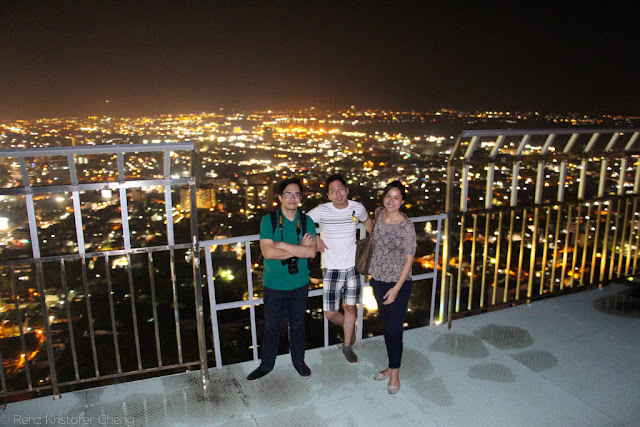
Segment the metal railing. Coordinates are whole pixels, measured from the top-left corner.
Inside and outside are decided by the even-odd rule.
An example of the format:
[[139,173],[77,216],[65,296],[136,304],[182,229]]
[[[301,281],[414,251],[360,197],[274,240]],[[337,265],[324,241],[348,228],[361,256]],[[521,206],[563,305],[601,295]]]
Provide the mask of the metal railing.
[[[0,354],[0,397],[25,393],[50,392],[55,397],[77,386],[95,385],[131,376],[144,377],[178,369],[200,368],[205,382],[207,377],[207,353],[212,351],[217,368],[222,367],[222,347],[218,321],[220,313],[235,308],[249,308],[252,358],[258,360],[258,331],[255,308],[264,302],[254,292],[253,276],[257,274],[250,243],[260,240],[257,235],[198,242],[196,184],[192,171],[196,152],[192,143],[131,145],[68,147],[0,151],[0,158],[10,170],[17,170],[13,184],[0,189],[0,198],[13,198],[12,204],[23,205],[27,213],[24,223],[29,232],[21,250],[0,260],[0,280],[7,300],[0,311],[10,315],[4,325],[12,325],[14,331],[1,330],[3,345]],[[246,297],[217,304],[213,247],[242,244],[246,275]],[[430,223],[429,233],[417,233],[433,243],[432,263],[413,276],[413,281],[431,284],[429,324],[433,324],[444,215],[410,218],[415,223]],[[176,226],[184,206],[178,211],[173,197],[187,189],[189,225],[179,239]],[[166,224],[160,236],[142,236],[147,228],[143,220],[155,216]],[[141,193],[153,189],[153,199],[165,195],[153,211],[145,210],[152,201]],[[362,339],[364,317],[362,304],[358,306],[358,340]],[[207,334],[205,302],[209,299],[211,334]],[[324,347],[329,346],[328,321],[324,317]],[[101,172],[110,162],[117,173],[105,177]],[[323,289],[316,288],[310,291],[310,298],[320,298]],[[37,205],[54,199],[62,205],[51,207]],[[49,171],[45,183],[39,176],[42,169]],[[201,259],[206,263],[206,275],[200,270]],[[114,218],[102,213],[111,207]],[[360,234],[364,238],[365,229],[360,225]],[[60,215],[53,220],[45,215]],[[208,292],[203,296],[204,285]]]
[[[575,287],[599,284],[637,273],[639,226],[638,200],[640,187],[640,148],[638,144],[639,129],[550,129],[546,130],[503,130],[465,131],[458,138],[449,158],[447,170],[447,237],[444,249],[444,262],[451,274],[451,294],[454,298],[452,314],[533,299]],[[447,285],[447,277],[443,274],[441,284],[443,290]]]
[[[261,305],[257,252],[250,247],[260,239],[258,235],[199,241],[195,180],[192,171],[196,153],[192,143],[174,143],[14,150],[0,150],[0,161],[10,161],[18,183],[0,190],[0,198],[16,198],[27,213],[20,251],[0,261],[0,291],[9,296],[0,313],[14,330],[11,344],[1,346],[0,397],[18,393],[48,391],[57,397],[62,389],[135,375],[144,376],[170,370],[199,367],[206,382],[209,353],[219,368],[223,365],[219,318],[236,309],[249,309],[250,360],[257,360],[260,326],[256,308]],[[461,133],[448,161],[446,214],[412,218],[413,223],[430,223],[429,232],[418,232],[420,238],[430,239],[430,259],[412,280],[431,284],[429,324],[450,320],[457,313],[531,300],[573,288],[601,283],[637,273],[640,238],[640,151],[636,146],[640,131],[615,129],[569,130],[471,131]],[[213,252],[217,246],[239,245],[237,259],[243,261],[243,297],[219,300],[220,285],[216,268],[224,264]],[[34,160],[45,158],[56,165],[58,182],[44,181],[39,169],[48,161]],[[145,234],[147,219],[165,220],[163,232],[156,235]],[[189,218],[183,217],[173,197],[184,192]],[[362,340],[365,323],[363,304],[358,305],[358,340]],[[323,344],[329,346],[329,322],[323,315]],[[100,173],[110,161],[117,172],[105,177]],[[310,298],[321,298],[320,285],[310,291]],[[61,206],[47,205],[57,193]],[[60,216],[54,221],[41,215],[41,211]],[[112,218],[95,212],[111,212]],[[78,164],[88,165],[79,173]],[[60,244],[71,240],[71,247]]]
[[[195,311],[190,319],[196,323],[199,349],[196,357],[185,358],[180,324],[188,317],[179,312],[179,285],[176,270],[176,252],[197,253],[197,224],[195,196],[195,181],[190,171],[194,153],[193,143],[61,147],[38,149],[1,150],[0,158],[19,170],[20,180],[10,187],[0,189],[0,196],[24,198],[29,235],[21,258],[0,261],[3,283],[10,286],[10,299],[2,311],[15,311],[15,320],[9,319],[17,327],[20,347],[15,360],[1,360],[3,367],[0,373],[2,395],[51,389],[53,396],[58,396],[62,387],[126,376],[199,365],[206,374],[206,353],[199,265],[194,261],[192,278],[187,281],[193,290]],[[128,191],[141,191],[149,186],[164,189],[165,244],[133,247],[132,236],[143,231],[131,226],[132,214]],[[51,226],[36,210],[34,199],[59,194],[62,203],[70,192],[72,205],[63,216],[73,212],[72,222],[58,231],[75,244],[67,254],[43,256],[41,248],[44,243],[57,240],[55,235],[45,236],[45,230]],[[187,187],[191,204],[190,239],[184,243],[176,243],[174,228],[172,189],[179,186]],[[156,292],[156,278],[160,275],[169,280],[167,306],[172,306],[173,317],[163,332],[174,331],[174,340],[161,340]],[[105,199],[113,200],[112,190],[119,196],[113,207],[121,216],[105,226],[104,221],[88,221],[91,212],[105,207],[95,202],[103,190]],[[41,183],[39,171],[52,163],[61,171],[56,177],[64,184]],[[107,244],[89,245],[84,243],[95,227],[114,237]],[[147,173],[131,160],[141,156],[153,156],[157,168]],[[134,276],[138,276],[146,260],[149,287],[144,294]],[[118,174],[106,180],[96,174],[98,169],[108,169],[111,161]],[[150,313],[140,311],[140,299],[149,295],[152,300]],[[169,346],[173,346],[171,362],[162,359]],[[84,176],[78,173],[76,164],[88,164]],[[9,384],[5,370],[25,375],[12,375]],[[161,255],[164,261],[161,265],[153,261]],[[70,378],[58,378],[63,370]],[[120,303],[129,299],[128,309]],[[46,359],[41,360],[42,350],[46,351]],[[149,357],[150,352],[155,352],[155,358]],[[83,198],[93,201],[83,204]],[[99,251],[86,249],[95,246]]]
[[[250,326],[252,355],[253,360],[258,360],[258,342],[256,322],[256,306],[263,304],[263,299],[257,297],[254,291],[253,272],[256,267],[252,260],[251,243],[259,241],[259,235],[251,235],[231,238],[201,241],[200,246],[202,250],[206,267],[206,276],[211,316],[211,321],[216,367],[222,368],[221,342],[219,328],[218,313],[228,309],[246,308],[250,310],[249,322]],[[211,254],[211,248],[215,246],[232,245],[241,244],[244,250],[247,276],[247,299],[221,303],[216,302],[216,290],[214,268],[215,266]],[[425,281],[431,284],[431,293],[429,325],[433,325],[436,300],[438,269],[439,265],[436,260],[430,272],[413,275],[413,282]],[[433,254],[434,260],[440,259],[440,246],[445,214],[410,218],[413,223],[422,223],[431,222],[435,223],[432,233],[435,238],[435,249]],[[356,330],[358,342],[362,340],[364,314],[363,313],[363,304],[358,304],[357,313],[357,326]],[[329,347],[329,320],[323,316],[323,327],[324,347]],[[312,289],[309,293],[309,298],[322,297],[322,289]],[[360,236],[364,237],[367,233],[363,226],[359,223]],[[364,287],[368,287],[369,283],[363,281]]]

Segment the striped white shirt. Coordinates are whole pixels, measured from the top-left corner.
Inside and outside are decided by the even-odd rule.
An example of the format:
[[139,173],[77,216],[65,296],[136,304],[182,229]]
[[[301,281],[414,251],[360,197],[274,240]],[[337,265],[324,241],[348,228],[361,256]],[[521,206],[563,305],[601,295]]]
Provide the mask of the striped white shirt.
[[327,247],[322,254],[322,267],[332,270],[343,270],[351,268],[355,266],[356,238],[356,231],[358,222],[365,222],[369,215],[363,205],[359,202],[348,200],[348,204],[346,208],[342,209],[336,209],[332,201],[319,205],[306,214],[316,223],[319,224],[321,237]]

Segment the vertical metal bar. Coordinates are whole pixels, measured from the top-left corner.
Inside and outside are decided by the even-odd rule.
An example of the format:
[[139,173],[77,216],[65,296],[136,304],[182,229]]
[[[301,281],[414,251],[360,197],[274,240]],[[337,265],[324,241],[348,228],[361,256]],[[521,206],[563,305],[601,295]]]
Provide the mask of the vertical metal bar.
[[578,257],[578,249],[580,229],[581,215],[582,205],[578,203],[577,206],[577,212],[575,224],[575,231],[573,251],[571,270],[571,274],[569,280],[569,287],[573,289],[573,284],[575,279],[577,259]]
[[134,327],[134,338],[137,358],[138,370],[142,371],[143,369],[141,357],[141,353],[139,335],[137,313],[136,305],[135,301],[136,297],[136,294],[133,281],[132,266],[131,253],[126,253],[127,261],[127,272],[129,285],[130,301],[133,329]]
[[615,267],[617,241],[618,235],[619,222],[621,206],[621,201],[619,198],[616,203],[616,212],[614,222],[614,228],[613,239],[611,245],[611,254],[609,260],[609,270],[608,279],[612,281]]
[[88,285],[87,271],[86,260],[84,256],[81,259],[82,280],[85,297],[85,301],[87,312],[87,320],[89,331],[89,335],[94,365],[95,375],[96,378],[100,376],[99,369],[99,365],[97,355],[97,350],[95,340],[95,334],[93,325],[94,319],[92,314],[91,301],[91,297]]
[[256,320],[255,314],[254,293],[252,273],[252,257],[250,241],[245,241],[245,252],[247,275],[247,280],[249,301],[250,319],[253,359],[256,360],[258,359],[257,343]]
[[33,388],[31,375],[27,349],[24,331],[24,326],[20,309],[20,300],[17,288],[15,274],[15,266],[11,264],[10,273],[10,281],[16,313],[16,321],[19,331],[20,340],[22,349],[22,352],[25,356],[24,366],[28,390],[32,390]]
[[487,264],[488,254],[488,243],[489,245],[488,237],[490,229],[491,214],[488,211],[485,215],[485,225],[484,242],[483,251],[482,272],[482,276],[480,296],[480,307],[483,308],[484,307],[486,286]]
[[[637,270],[638,258],[640,251],[640,231],[636,228],[636,236],[635,253],[633,261],[632,273],[635,274]],[[636,226],[637,228],[640,221],[636,220]]]
[[[324,348],[328,348],[329,346],[329,322],[325,315],[324,317],[323,315],[323,328],[324,344]],[[254,360],[257,360],[257,357],[254,357]]]
[[[211,316],[211,320],[216,368],[221,369],[222,367],[222,361],[220,343],[219,328],[217,306],[215,292],[215,287],[213,275],[213,267],[211,257],[211,247],[204,247],[204,256],[207,275],[207,287],[209,295],[209,299]],[[251,324],[252,331],[256,327],[255,322],[255,318],[252,318],[252,326]],[[257,360],[257,352],[253,353],[254,360]]]
[[527,298],[531,298],[533,285],[533,280],[535,276],[536,256],[538,240],[538,236],[539,218],[540,211],[537,205],[534,210],[534,228],[532,238],[532,243],[530,256],[529,277],[527,288]]
[[[364,312],[364,307],[362,303],[357,305],[356,330],[356,341],[361,343],[362,337],[363,322]],[[325,348],[328,348],[329,338],[329,323],[325,316],[323,316],[325,321],[323,323],[323,334],[324,338]],[[366,230],[364,226],[360,226],[360,238],[364,238],[366,235]],[[365,280],[365,276],[361,274],[361,279],[364,288]],[[434,308],[432,304],[430,311],[433,316]]]
[[506,277],[505,278],[505,283],[503,297],[503,302],[507,302],[507,296],[509,288],[511,265],[512,252],[513,240],[514,224],[515,220],[515,211],[512,209],[510,212],[510,223],[508,237],[508,243],[507,256],[505,270]]
[[625,191],[624,192],[625,186],[626,176],[628,160],[626,157],[620,159],[620,169],[618,183],[618,189],[617,194],[620,196],[624,195]]
[[181,333],[179,313],[179,305],[177,289],[176,265],[175,256],[175,250],[170,246],[170,269],[171,275],[172,293],[174,312],[174,323],[176,332],[176,336],[178,355],[179,364],[183,364],[183,354],[181,337]]
[[[453,293],[453,289],[451,289],[450,290],[448,296],[448,304],[447,317],[448,329],[451,329],[452,323],[452,313]],[[449,285],[450,288],[454,287],[453,286],[452,275],[449,271],[447,274]]]
[[487,175],[485,193],[485,209],[491,209],[493,205],[493,187],[495,171],[495,163],[491,162],[488,166],[487,171]]
[[78,381],[80,380],[76,348],[72,316],[71,313],[71,302],[68,297],[68,290],[66,272],[66,267],[64,259],[60,259],[61,280],[63,295],[63,300],[66,312],[68,331],[69,331],[70,343],[72,354],[72,360],[74,368],[75,380]]
[[539,161],[538,164],[536,180],[536,186],[534,198],[534,204],[540,204],[542,200],[542,192],[544,185],[544,177],[545,161]]
[[163,366],[162,359],[161,346],[159,330],[159,322],[157,312],[157,303],[155,281],[154,266],[152,252],[147,252],[148,258],[149,277],[150,283],[150,287],[152,310],[154,325],[154,332],[156,344],[157,360],[159,368]]
[[27,192],[25,195],[25,200],[26,204],[30,235],[33,257],[36,258],[40,258],[40,251],[36,217],[35,216],[35,210],[31,190],[30,181],[26,167],[26,163],[24,157],[19,157],[20,169],[24,187]]
[[597,202],[598,206],[596,221],[596,228],[594,236],[594,240],[592,254],[590,279],[590,283],[593,284],[595,281],[595,273],[597,261],[599,240],[599,236],[601,223],[602,205],[602,202]]
[[557,263],[558,249],[560,242],[560,233],[561,213],[562,205],[558,205],[556,211],[557,211],[556,224],[554,232],[554,245],[552,267],[550,282],[550,292],[554,291],[555,287]]
[[517,206],[518,195],[519,175],[520,165],[520,161],[515,161],[513,164],[512,181],[511,192],[510,205],[512,208]]
[[457,282],[455,302],[455,311],[458,312],[460,311],[461,285],[463,272],[462,270],[464,250],[463,245],[464,247],[465,229],[465,217],[462,213],[460,223],[460,243],[458,249],[458,267]]
[[451,248],[451,242],[453,226],[453,217],[454,203],[453,198],[454,176],[455,170],[454,163],[457,152],[461,144],[461,137],[459,136],[449,157],[447,164],[447,170],[446,175],[447,183],[445,199],[445,211],[447,215],[445,226],[443,244],[443,260],[441,285],[440,308],[440,313],[439,318],[440,322],[444,322],[445,305],[448,288],[447,277],[449,270],[449,264]]
[[518,268],[516,281],[515,296],[516,300],[520,300],[520,293],[521,279],[523,267],[524,247],[525,238],[526,234],[526,224],[528,217],[528,213],[526,207],[523,212],[522,224],[521,229],[521,236],[519,252],[518,261]]
[[[436,296],[436,290],[438,279],[437,273],[438,271],[438,263],[440,251],[440,243],[442,239],[443,233],[442,225],[442,220],[438,218],[437,223],[437,236],[434,261],[434,274],[432,284],[431,304],[430,311],[430,325],[434,325],[434,316]],[[362,339],[362,327],[360,323],[359,337],[357,338]],[[441,270],[444,271],[444,268]]]
[[564,202],[565,194],[566,183],[567,171],[567,159],[561,161],[560,170],[560,174],[559,178],[558,187],[557,201],[561,203]]
[[469,171],[470,167],[469,163],[465,163],[465,164],[462,170],[461,186],[460,201],[460,211],[463,213],[467,211],[467,207],[469,184]]
[[601,162],[601,166],[599,179],[598,192],[598,197],[604,197],[606,178],[606,174],[607,170],[608,162],[606,158],[603,158]]
[[[166,225],[168,244],[170,246],[176,245],[175,244],[173,217],[172,192],[172,186],[168,184],[164,186],[165,200],[165,205]],[[170,179],[170,153],[165,151],[164,164],[164,179]]]
[[588,165],[589,163],[587,159],[583,159],[581,163],[580,174],[580,179],[578,193],[578,199],[580,200],[584,200],[586,187],[587,175]]
[[589,236],[591,225],[591,217],[590,206],[588,203],[586,206],[587,210],[586,215],[586,224],[584,234],[584,240],[582,258],[580,273],[580,279],[579,286],[582,286],[584,284],[585,272],[587,257],[589,246]]
[[633,193],[637,195],[638,194],[640,193],[640,161],[636,159],[636,171],[634,179],[634,186]]
[[[605,226],[605,230],[603,239],[602,244],[602,253],[600,273],[600,279],[599,277],[600,283],[604,281],[606,267],[606,263],[608,254],[608,241],[610,228],[610,224],[611,212],[612,208],[609,201],[607,201],[607,212]],[[598,284],[601,288],[602,283]]]
[[502,236],[503,213],[502,210],[499,214],[498,232],[498,236],[496,252],[496,262],[494,272],[494,280],[493,287],[492,300],[491,304],[495,306],[496,297],[496,293],[498,285],[498,273],[500,261],[500,252]]
[[632,249],[633,245],[632,242],[634,231],[636,227],[637,210],[637,198],[633,198],[633,204],[631,213],[632,217],[631,222],[629,229],[628,246],[625,269],[625,275],[629,275],[630,268],[632,256]]
[[475,266],[476,250],[477,228],[477,214],[473,214],[473,224],[472,245],[470,265],[469,290],[467,310],[472,310],[472,304],[474,281]]
[[111,325],[114,345],[116,360],[117,372],[122,374],[122,369],[119,346],[117,327],[115,315],[115,309],[113,297],[112,283],[110,271],[110,264],[109,257],[108,253],[104,253],[105,276],[107,284]]
[[573,208],[573,204],[569,203],[567,210],[567,216],[565,241],[563,249],[562,265],[562,269],[560,286],[560,290],[564,289],[564,283],[566,278],[566,274],[568,258],[568,253],[570,245],[569,243],[570,239],[570,230],[572,219]]
[[125,181],[124,163],[123,152],[118,152],[117,157],[118,169],[120,186],[119,191],[121,211],[122,227],[122,231],[124,246],[125,251],[130,251],[131,247],[130,242],[130,234],[128,216],[128,203],[126,189],[123,185]]
[[7,392],[7,386],[3,367],[4,365],[4,360],[3,360],[1,352],[0,353],[0,384],[1,390],[0,394],[3,394]]
[[540,274],[540,278],[539,295],[542,295],[544,292],[544,287],[546,272],[547,261],[549,241],[549,232],[551,213],[551,207],[548,207],[547,209],[545,225],[545,229],[543,241],[543,249],[542,264]]
[[[85,254],[85,247],[81,208],[79,195],[79,191],[75,190],[72,193],[72,198],[74,210],[74,215],[76,231],[76,236],[79,254]],[[72,155],[67,155],[67,161],[71,183],[74,187],[78,185],[77,173],[75,165],[74,156]]]
[[60,398],[55,361],[51,331],[47,305],[46,304],[46,290],[42,262],[39,258],[35,263],[36,265],[37,279],[40,296],[40,302],[42,309],[43,323],[46,342],[47,354],[49,365],[49,371],[54,399]]
[[625,240],[627,232],[627,225],[629,218],[628,219],[629,213],[629,199],[625,199],[624,203],[625,203],[624,215],[623,224],[623,229],[621,235],[619,260],[617,272],[617,277],[621,277],[622,273],[622,267],[625,256],[624,257],[625,249],[625,244],[626,244]]
[[198,339],[201,371],[203,383],[208,381],[207,352],[206,345],[204,315],[204,310],[202,292],[202,279],[200,263],[200,241],[198,233],[197,214],[196,183],[196,179],[193,175],[193,170],[196,166],[196,160],[195,153],[192,151],[191,166],[192,175],[189,180],[190,198],[191,205],[190,210],[191,240],[193,255],[193,281],[196,312],[196,327]]

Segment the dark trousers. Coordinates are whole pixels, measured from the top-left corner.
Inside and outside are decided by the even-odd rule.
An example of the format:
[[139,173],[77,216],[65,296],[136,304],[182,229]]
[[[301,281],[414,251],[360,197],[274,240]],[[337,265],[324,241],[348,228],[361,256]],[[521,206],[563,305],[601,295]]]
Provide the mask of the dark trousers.
[[378,310],[383,325],[384,337],[389,360],[389,368],[395,369],[400,368],[403,349],[403,325],[405,321],[412,284],[411,280],[406,280],[393,303],[384,306],[384,296],[396,283],[384,282],[378,281],[372,278],[370,284],[373,290],[378,306]]
[[266,323],[262,346],[261,368],[269,371],[273,369],[278,351],[280,334],[285,315],[289,322],[289,345],[292,362],[304,362],[305,348],[305,318],[308,295],[308,285],[292,290],[277,290],[264,287],[264,311]]

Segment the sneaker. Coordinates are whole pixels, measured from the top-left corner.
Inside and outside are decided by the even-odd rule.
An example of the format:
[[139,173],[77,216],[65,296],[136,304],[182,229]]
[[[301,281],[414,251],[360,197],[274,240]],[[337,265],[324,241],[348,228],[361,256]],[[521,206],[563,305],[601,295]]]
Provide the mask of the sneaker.
[[352,347],[350,346],[342,346],[342,351],[345,357],[349,363],[353,365],[358,363],[358,358],[356,354],[354,352]]
[[295,361],[294,366],[296,370],[301,377],[305,379],[309,378],[311,374],[311,371],[309,367],[303,361],[301,362],[296,362]]
[[250,381],[254,381],[259,379],[263,377],[269,373],[271,371],[268,371],[260,367],[256,369],[247,376],[247,380]]

